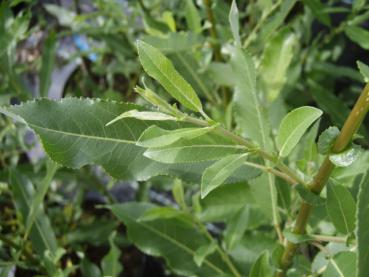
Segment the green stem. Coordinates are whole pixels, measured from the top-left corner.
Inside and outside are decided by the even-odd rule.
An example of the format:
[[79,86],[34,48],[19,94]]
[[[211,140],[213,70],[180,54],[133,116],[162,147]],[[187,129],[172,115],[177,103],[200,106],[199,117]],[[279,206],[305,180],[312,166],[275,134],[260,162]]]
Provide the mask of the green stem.
[[[332,148],[332,153],[338,153],[344,150],[350,143],[353,136],[359,128],[369,109],[369,84],[366,84],[360,96],[348,117],[346,120],[344,125]],[[309,185],[309,189],[316,194],[319,194],[327,182],[334,168],[334,166],[327,156],[313,180]],[[288,241],[280,262],[280,270],[277,274],[278,277],[282,277],[285,276],[287,271],[291,265],[295,253],[299,245]],[[296,234],[304,234],[309,216],[313,207],[305,202],[302,201],[293,232]]]
[[323,235],[310,235],[314,240],[326,242],[331,242],[342,243],[346,243],[347,239],[346,237],[339,237]]

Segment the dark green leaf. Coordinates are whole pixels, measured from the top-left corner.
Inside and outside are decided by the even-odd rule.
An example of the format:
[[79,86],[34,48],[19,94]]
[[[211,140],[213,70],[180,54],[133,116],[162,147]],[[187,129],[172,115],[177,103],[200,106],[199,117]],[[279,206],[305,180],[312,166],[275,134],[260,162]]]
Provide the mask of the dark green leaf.
[[51,34],[47,39],[45,42],[42,53],[42,60],[40,76],[40,96],[43,97],[47,97],[49,88],[51,83],[52,72],[54,67],[56,51],[57,42],[55,34]]
[[291,242],[297,244],[309,241],[314,240],[312,237],[306,234],[294,234],[293,232],[289,231],[284,231],[283,234],[286,239]]
[[324,155],[329,154],[334,143],[336,139],[340,132],[338,128],[334,126],[335,127],[330,127],[322,132],[323,133],[319,136],[318,143],[318,149],[319,153],[324,154]]
[[249,277],[262,277],[273,276],[273,271],[269,262],[269,255],[267,251],[266,251],[261,254],[253,265],[250,272]]
[[120,276],[120,274],[123,269],[122,265],[120,263],[120,258],[121,252],[114,242],[115,234],[113,232],[109,239],[110,249],[107,255],[102,259],[101,264],[103,275],[104,276],[108,276],[115,277]]
[[346,26],[345,28],[345,32],[348,37],[354,42],[361,46],[363,48],[368,50],[369,48],[369,31],[363,28],[355,26]]
[[369,66],[359,61],[357,61],[357,63],[359,70],[362,75],[364,79],[364,82],[368,83],[369,81]]
[[303,185],[301,184],[297,184],[295,187],[296,190],[301,198],[306,202],[313,206],[318,206],[325,205],[326,203],[326,199],[323,198],[318,195],[315,194]]

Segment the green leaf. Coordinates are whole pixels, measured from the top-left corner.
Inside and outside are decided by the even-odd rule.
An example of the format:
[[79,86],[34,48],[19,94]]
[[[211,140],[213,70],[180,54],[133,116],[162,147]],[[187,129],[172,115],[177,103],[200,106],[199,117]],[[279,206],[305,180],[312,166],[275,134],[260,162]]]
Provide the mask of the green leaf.
[[357,11],[357,10],[361,10],[365,5],[366,4],[366,0],[353,0],[353,9]]
[[273,276],[273,271],[271,266],[269,262],[269,255],[267,251],[264,251],[257,259],[253,265],[250,271],[249,277],[260,277]]
[[218,160],[227,155],[239,153],[244,153],[247,149],[243,146],[234,144],[234,142],[230,140],[214,134],[211,136],[203,136],[195,138],[190,141],[183,139],[164,147],[156,148],[150,148],[144,152],[144,156],[159,162],[166,163],[186,163],[206,161],[214,160]]
[[170,60],[164,56],[161,52],[152,46],[142,41],[138,41],[137,46],[140,60],[143,67],[148,74],[150,76],[159,82],[167,91],[170,94],[177,100],[186,107],[194,111],[198,112],[203,113],[202,106],[200,100],[191,86],[176,70]]
[[359,146],[355,146],[354,144],[354,146],[340,153],[336,154],[331,154],[329,157],[330,161],[334,164],[339,167],[345,167],[349,166],[355,162],[359,157],[361,152],[361,148]]
[[42,61],[40,75],[40,96],[45,97],[47,97],[48,92],[51,82],[52,72],[54,67],[57,41],[54,33],[47,38],[43,47],[42,56]]
[[318,149],[319,153],[324,155],[329,154],[338,135],[339,135],[340,131],[337,127],[333,126],[335,127],[330,127],[322,132],[323,133],[319,136],[318,143]]
[[241,167],[243,163],[247,160],[247,154],[236,154],[234,155],[227,156],[220,160],[216,162],[211,166],[205,170],[202,177],[201,188],[201,198],[205,198],[208,194],[219,186],[223,184],[223,182],[227,180],[232,173],[240,167]]
[[194,256],[194,260],[197,266],[201,266],[205,258],[209,255],[215,252],[217,245],[216,243],[209,243],[211,244],[201,246],[197,249]]
[[261,80],[263,85],[263,89],[267,97],[270,102],[274,101],[278,97],[283,86],[286,80],[287,70],[295,54],[296,45],[297,39],[296,35],[289,29],[285,29],[278,33],[266,46],[263,55],[260,68]]
[[154,124],[165,129],[178,128],[178,123],[170,121],[143,121],[132,118],[125,118],[106,128],[105,123],[129,110],[142,110],[140,106],[129,104],[98,100],[66,98],[58,102],[45,99],[29,102],[19,106],[12,106],[5,108],[0,108],[1,112],[18,119],[25,120],[29,126],[37,133],[41,140],[44,148],[52,160],[67,167],[78,168],[88,164],[94,164],[101,165],[109,174],[118,179],[132,180],[146,180],[151,177],[159,175],[172,175],[191,181],[199,180],[204,169],[209,166],[209,163],[202,163],[183,165],[168,165],[156,162],[143,156],[146,149],[134,144],[148,126]]
[[193,259],[200,245],[208,245],[208,239],[195,227],[175,218],[167,219],[159,219],[154,221],[144,222],[137,221],[146,211],[155,207],[150,204],[132,202],[125,204],[118,204],[111,206],[111,210],[118,219],[124,222],[127,229],[128,238],[143,252],[150,255],[163,257],[169,267],[173,270],[175,274],[186,276],[223,276],[230,275],[229,271],[219,254],[215,253],[209,255],[204,258],[201,268],[197,266]]
[[156,147],[160,147],[169,145],[181,139],[190,140],[203,135],[215,129],[216,126],[213,126],[201,128],[184,128],[173,130],[166,130],[154,125],[145,130],[142,134],[138,140],[136,144],[143,147],[149,148]]
[[[201,221],[208,222],[217,222],[221,221],[222,222],[226,221],[234,216],[248,203],[254,204],[255,202],[251,192],[250,187],[247,183],[236,183],[234,184],[230,184],[226,186],[221,186],[216,189],[210,194],[205,198],[200,201],[202,209],[198,216]],[[245,172],[245,169],[241,168],[239,169]]]
[[355,213],[356,211],[355,202],[350,192],[343,186],[329,183],[327,189],[327,202],[326,206],[328,214],[332,222],[338,231],[344,234],[348,234],[354,230],[355,224]]
[[229,14],[229,21],[231,28],[232,34],[237,46],[241,46],[241,42],[239,32],[239,13],[236,2],[237,1],[233,0],[231,6],[231,8]]
[[322,111],[313,107],[305,106],[293,110],[284,117],[280,125],[278,134],[277,139],[277,144],[279,151],[279,155],[282,157],[286,157],[292,150],[297,144],[310,125],[315,121],[322,115]]
[[169,207],[158,207],[147,210],[138,220],[139,222],[143,222],[152,221],[159,219],[167,219],[176,218],[180,220],[182,220],[188,223],[188,224],[192,224],[193,222],[191,216],[187,213],[180,210]]
[[107,255],[103,258],[101,262],[101,266],[103,274],[103,276],[108,276],[115,277],[119,276],[123,269],[122,265],[120,263],[120,258],[121,252],[119,248],[116,245],[114,241],[115,235],[115,233],[112,233],[112,234],[109,238],[110,249]]
[[193,0],[186,0],[185,15],[186,21],[189,29],[195,33],[201,33],[201,18],[197,9],[193,2]]
[[345,33],[351,40],[359,45],[364,49],[368,50],[369,48],[369,31],[363,28],[355,26],[346,26],[345,29]]
[[354,252],[345,251],[339,253],[332,258],[329,262],[327,268],[323,274],[323,277],[337,277],[356,276],[357,269],[356,268],[356,256]]
[[175,121],[178,119],[174,117],[163,113],[157,112],[139,111],[135,110],[131,110],[126,112],[125,112],[115,118],[107,123],[106,122],[106,126],[108,126],[122,119],[127,118],[134,118],[139,120],[154,121]]
[[[40,256],[44,255],[45,251],[49,251],[53,255],[57,250],[57,242],[53,231],[48,218],[45,214],[42,208],[39,208],[33,225],[30,231],[30,237],[32,245],[35,250]],[[32,199],[35,197],[35,193],[33,185],[27,177],[23,175],[18,171],[12,170],[10,173],[10,186],[17,211],[21,214],[23,220],[23,224],[26,224],[26,219],[30,212],[31,204]]]
[[287,240],[293,243],[297,244],[314,240],[314,238],[306,234],[295,234],[290,231],[284,231],[283,234],[286,239]]
[[304,4],[308,6],[311,10],[314,15],[318,20],[319,21],[327,26],[331,26],[331,22],[329,14],[325,11],[325,7],[327,7],[323,4],[322,4],[320,0],[303,0]]
[[100,270],[98,266],[93,263],[86,258],[83,258],[80,264],[81,274],[82,272],[83,276],[96,277],[101,277],[102,275]]
[[25,237],[27,237],[30,231],[32,226],[35,221],[40,210],[42,210],[42,203],[49,187],[54,175],[55,175],[58,165],[52,161],[48,159],[46,166],[46,175],[38,187],[34,197],[32,200],[28,216],[27,217],[25,227]]
[[359,61],[357,61],[357,65],[361,74],[362,74],[363,78],[364,78],[364,82],[368,83],[369,81],[369,66]]
[[315,194],[303,185],[302,184],[298,184],[293,188],[295,188],[301,198],[306,202],[313,206],[319,206],[324,205],[326,204],[326,200],[318,195]]
[[357,230],[356,228],[357,246],[357,256],[358,254],[357,267],[358,273],[357,277],[365,277],[369,271],[369,265],[368,261],[369,253],[369,247],[367,247],[369,244],[369,228],[368,230],[369,222],[369,203],[368,199],[369,191],[369,175],[368,173],[364,175],[360,184],[360,187],[358,195],[358,201],[356,211],[356,222]]
[[184,187],[183,189],[182,181],[178,179],[174,179],[174,184],[172,188],[172,193],[175,200],[181,209],[187,211],[188,209],[188,207],[185,200]]

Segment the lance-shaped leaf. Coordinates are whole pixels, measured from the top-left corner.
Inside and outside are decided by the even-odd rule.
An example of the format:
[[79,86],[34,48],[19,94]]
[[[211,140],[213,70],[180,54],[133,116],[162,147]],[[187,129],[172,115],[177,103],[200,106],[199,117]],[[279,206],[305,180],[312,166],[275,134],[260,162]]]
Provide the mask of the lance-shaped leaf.
[[322,111],[318,109],[313,107],[306,106],[295,109],[286,115],[283,119],[280,125],[278,134],[277,139],[277,145],[280,152],[279,153],[281,157],[286,157],[293,149],[297,144],[303,135],[309,127],[315,121],[322,115]]
[[142,222],[138,220],[146,211],[155,207],[151,204],[139,203],[129,203],[127,204],[119,204],[111,206],[112,212],[127,226],[128,237],[140,250],[150,255],[163,257],[168,265],[176,274],[184,276],[224,276],[231,275],[229,270],[217,252],[208,255],[203,259],[201,267],[197,266],[193,259],[199,247],[203,245],[208,245],[209,241],[195,226],[175,218],[161,219],[146,222]]
[[[52,230],[49,219],[45,214],[42,208],[39,208],[35,219],[30,231],[29,237],[30,237],[33,247],[37,253],[41,256],[45,255],[45,251],[49,251],[53,256],[57,250],[57,242],[53,231]],[[17,211],[22,215],[23,220],[23,224],[26,224],[26,220],[29,214],[35,193],[33,185],[28,178],[17,171],[11,171],[10,176],[10,186]]]
[[231,155],[224,158],[218,161],[204,171],[202,178],[201,187],[201,197],[204,198],[213,190],[219,186],[236,170],[243,165],[247,158],[247,154],[234,154],[236,155]]
[[344,186],[335,184],[329,183],[327,189],[327,204],[326,206],[328,214],[332,222],[338,231],[344,234],[348,234],[354,230],[355,224],[355,213],[356,211],[355,202],[351,194]]
[[144,147],[150,148],[155,147],[160,147],[169,145],[181,139],[185,139],[190,140],[203,135],[209,132],[215,128],[215,126],[200,128],[183,128],[175,130],[166,130],[154,125],[145,130],[139,139],[137,145]]
[[358,261],[357,265],[358,273],[357,277],[365,277],[369,271],[369,265],[368,261],[369,257],[369,227],[369,203],[368,199],[369,191],[369,172],[363,176],[358,195],[357,211],[356,216],[356,225],[357,249]]
[[0,109],[4,113],[24,121],[39,135],[45,150],[52,159],[58,163],[71,168],[79,168],[88,164],[94,164],[101,165],[109,174],[118,179],[131,179],[144,180],[157,175],[168,174],[178,176],[189,181],[199,180],[203,170],[210,164],[167,165],[153,161],[143,156],[146,149],[135,144],[142,133],[149,125],[154,124],[167,129],[178,127],[177,123],[169,121],[144,121],[133,118],[125,118],[110,126],[105,126],[106,123],[124,112],[135,109],[142,110],[138,105],[119,103],[107,101],[84,99],[67,98],[57,102],[45,99],[25,103],[19,106],[12,106]]
[[189,29],[195,33],[201,33],[201,19],[200,15],[193,2],[193,0],[186,0],[185,15],[186,21],[189,28]]
[[122,265],[120,263],[120,258],[121,252],[117,245],[115,244],[114,239],[116,234],[112,232],[112,234],[109,238],[110,249],[107,255],[102,259],[101,264],[102,269],[103,273],[103,276],[108,276],[115,277],[119,276],[121,272],[123,269]]
[[141,111],[135,110],[131,110],[126,112],[125,112],[115,118],[107,123],[106,126],[108,126],[118,121],[119,120],[126,118],[133,118],[141,120],[152,121],[159,121],[178,120],[174,117],[163,113],[157,112]]
[[232,33],[235,41],[238,46],[241,46],[241,42],[239,32],[239,13],[236,2],[237,1],[233,0],[231,6],[231,8],[229,14],[229,21],[231,28]]
[[148,44],[140,40],[137,44],[140,61],[147,74],[159,82],[167,91],[169,93],[184,106],[194,111],[198,112],[203,113],[201,104],[200,100],[191,86],[178,72],[174,67],[171,61],[166,57],[158,50],[149,44]]
[[150,148],[144,153],[145,156],[156,161],[164,163],[185,163],[218,160],[227,155],[245,152],[247,149],[243,146],[235,144],[233,140],[214,134],[210,136],[204,136],[198,137],[189,141],[189,140],[182,139],[166,147]]
[[42,63],[40,73],[40,96],[45,97],[47,97],[48,92],[51,82],[52,78],[52,72],[54,67],[56,50],[57,42],[55,34],[54,33],[49,36],[45,42],[42,53]]

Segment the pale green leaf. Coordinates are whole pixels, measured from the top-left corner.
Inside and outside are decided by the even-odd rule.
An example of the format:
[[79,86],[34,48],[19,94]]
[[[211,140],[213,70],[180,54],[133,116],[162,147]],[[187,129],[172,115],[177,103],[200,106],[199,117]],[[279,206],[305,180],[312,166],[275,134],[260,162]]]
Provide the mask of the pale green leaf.
[[369,173],[363,175],[358,195],[358,201],[356,211],[356,222],[357,252],[358,258],[357,263],[357,267],[358,273],[357,277],[365,277],[369,271],[369,265],[368,261],[369,257],[369,227],[369,203],[368,199],[369,193]]
[[201,198],[205,198],[208,194],[219,186],[223,184],[223,182],[227,180],[232,173],[242,166],[247,159],[247,154],[237,154],[235,155],[231,155],[224,158],[216,162],[211,166],[205,170],[202,177],[201,188]]
[[368,83],[369,81],[369,66],[359,61],[357,61],[357,63],[359,70],[362,75],[364,79],[364,82]]
[[182,220],[189,224],[190,224],[194,223],[191,217],[188,213],[169,207],[156,207],[146,211],[138,220],[139,222],[143,222],[152,221],[159,219],[167,219],[176,218],[180,220]]
[[232,33],[235,41],[238,46],[241,46],[241,42],[239,32],[239,14],[237,6],[236,0],[233,0],[231,6],[231,8],[229,14],[229,21],[231,28]]
[[102,259],[101,264],[102,271],[104,276],[118,277],[122,271],[123,269],[122,265],[120,263],[120,258],[121,252],[119,248],[116,245],[114,241],[115,235],[115,233],[112,233],[112,234],[109,238],[110,249],[107,255]]
[[271,266],[269,262],[269,255],[267,251],[264,251],[257,259],[253,265],[250,271],[249,277],[269,277],[273,276],[273,271]]
[[213,130],[214,130],[215,126],[206,127],[202,128],[184,128],[173,130],[166,130],[154,125],[145,130],[137,142],[137,145],[148,148],[155,147],[160,147],[169,145],[181,139],[190,140],[203,135]]
[[346,26],[345,29],[345,33],[351,40],[359,45],[364,49],[368,50],[369,48],[369,31],[363,28],[355,26]]
[[322,114],[322,111],[316,108],[312,107],[305,106],[293,110],[285,116],[280,125],[278,134],[277,139],[277,144],[279,151],[279,155],[282,157],[286,157],[292,150],[297,144],[303,135],[313,122],[317,120]]
[[185,200],[184,187],[183,189],[182,181],[178,179],[175,179],[174,182],[172,189],[172,193],[174,198],[176,202],[182,210],[188,210],[188,207]]
[[340,153],[336,154],[331,154],[329,157],[330,161],[334,164],[339,167],[345,167],[349,166],[355,162],[359,157],[360,156],[361,148],[357,146],[354,146]]
[[336,228],[340,233],[347,234],[351,233],[354,229],[355,225],[355,214],[356,210],[355,206],[355,202],[351,194],[344,186],[340,185],[329,183],[327,189],[327,201],[326,206],[328,214],[332,222]]
[[234,144],[234,141],[214,134],[211,136],[203,136],[195,138],[189,141],[184,139],[179,140],[176,142],[164,147],[154,148],[150,148],[144,152],[144,156],[159,162],[166,163],[186,163],[216,160],[220,159],[227,155],[239,153],[244,153],[247,149],[243,146]]
[[284,231],[283,234],[286,239],[287,240],[293,243],[297,244],[314,240],[314,238],[306,234],[294,234],[293,232],[289,231]]
[[296,46],[297,38],[295,34],[288,29],[285,29],[277,34],[267,45],[264,51],[260,68],[261,77],[261,81],[267,98],[270,102],[274,101],[279,95],[282,88],[286,80],[286,76],[287,70],[294,56]]
[[[33,225],[31,228],[29,236],[31,240],[32,245],[35,250],[40,256],[44,255],[45,251],[49,251],[53,255],[57,250],[57,243],[54,232],[51,227],[50,222],[48,218],[45,214],[42,208],[39,208]],[[31,208],[32,200],[35,196],[35,193],[33,185],[28,178],[17,171],[13,170],[10,174],[10,186],[17,211],[21,214],[23,220],[23,224],[26,224],[26,220]]]
[[120,115],[107,123],[106,122],[106,126],[108,126],[122,119],[127,118],[133,118],[141,120],[150,121],[165,121],[169,120],[176,121],[177,119],[178,118],[163,113],[157,112],[141,111],[135,110],[131,110],[126,112],[125,112]]
[[194,111],[198,112],[203,113],[201,103],[195,92],[191,86],[177,71],[174,67],[170,60],[164,56],[161,52],[152,46],[142,41],[138,41],[137,46],[140,60],[143,67],[148,74],[150,76],[159,82],[167,91],[170,94],[177,100],[186,107]]
[[137,221],[146,211],[155,207],[151,204],[139,203],[128,203],[126,204],[119,204],[111,206],[112,212],[124,223],[127,228],[128,237],[140,250],[149,255],[163,257],[169,267],[176,274],[184,276],[222,276],[231,275],[226,265],[218,253],[211,254],[205,257],[201,267],[197,266],[193,259],[199,246],[208,244],[208,239],[195,227],[175,218],[166,219],[162,219],[146,222]]
[[356,273],[357,272],[356,265],[356,260],[357,260],[356,256],[354,252],[345,251],[339,253],[332,258],[329,262],[327,267],[324,273],[323,272],[323,277],[342,277],[357,276]]
[[189,29],[195,33],[201,33],[201,18],[197,9],[193,2],[193,0],[186,0],[185,15],[186,21]]

